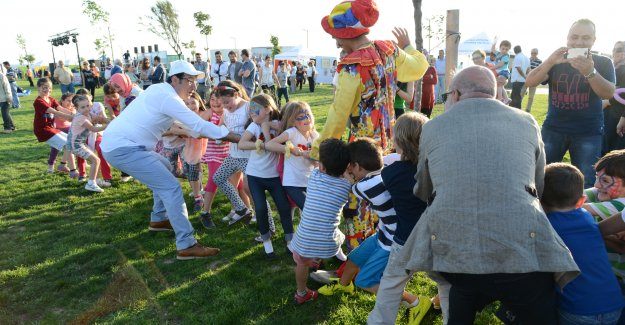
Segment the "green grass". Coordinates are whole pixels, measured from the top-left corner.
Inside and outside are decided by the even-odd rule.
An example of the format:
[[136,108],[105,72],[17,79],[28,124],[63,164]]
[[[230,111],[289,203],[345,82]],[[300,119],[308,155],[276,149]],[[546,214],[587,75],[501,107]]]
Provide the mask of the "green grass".
[[[281,232],[273,244],[281,258],[270,262],[265,260],[262,246],[252,241],[257,232],[254,227],[227,227],[219,221],[217,229],[205,232],[194,215],[190,216],[200,243],[221,248],[221,253],[212,259],[176,262],[173,234],[149,233],[146,228],[152,203],[150,191],[138,182],[118,183],[101,194],[90,194],[78,183],[61,174],[45,174],[49,146],[37,142],[32,132],[34,94],[21,100],[23,108],[11,111],[18,131],[9,135],[0,135],[0,276],[0,323],[163,323],[186,324],[193,323],[216,324],[362,324],[373,307],[376,297],[363,291],[354,296],[320,297],[318,301],[297,307],[291,300],[295,287],[292,258],[284,253],[285,246]],[[313,96],[306,91],[294,93],[293,99],[308,101],[313,108],[319,130],[325,121],[325,116],[332,99],[332,90],[321,85]],[[433,297],[436,292],[433,282],[419,274],[409,284],[409,291]],[[546,96],[537,95],[533,113],[542,122],[546,107]],[[222,216],[230,210],[224,196],[218,195],[213,209],[217,216]],[[480,325],[496,323],[491,307],[478,316]],[[441,324],[440,314],[431,313],[423,324]],[[59,89],[52,94],[59,99]],[[184,183],[185,193],[189,191],[188,184]],[[441,113],[441,107],[437,107],[435,114]],[[113,178],[120,179],[117,171]]]

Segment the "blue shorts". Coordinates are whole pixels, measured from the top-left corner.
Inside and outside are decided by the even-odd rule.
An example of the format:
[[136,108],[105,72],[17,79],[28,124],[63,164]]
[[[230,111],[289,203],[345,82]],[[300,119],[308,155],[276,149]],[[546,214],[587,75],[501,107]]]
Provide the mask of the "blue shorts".
[[369,237],[348,255],[348,259],[357,265],[360,269],[354,281],[355,285],[361,288],[370,288],[380,283],[384,270],[388,262],[390,251],[385,250],[379,245],[377,232],[376,234]]

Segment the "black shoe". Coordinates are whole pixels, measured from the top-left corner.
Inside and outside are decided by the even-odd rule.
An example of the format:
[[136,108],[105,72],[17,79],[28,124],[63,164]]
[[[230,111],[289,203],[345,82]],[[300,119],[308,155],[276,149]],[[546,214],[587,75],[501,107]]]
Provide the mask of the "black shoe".
[[239,221],[243,221],[245,224],[249,225],[250,221],[251,221],[252,215],[251,211],[250,211],[246,209],[240,211],[236,211],[227,225],[231,226],[239,222]]
[[199,217],[202,225],[207,229],[211,229],[216,227],[212,219],[212,217],[210,213],[206,212],[202,212]]
[[269,260],[274,260],[278,258],[278,255],[274,253],[276,252],[273,252],[266,254],[266,258]]

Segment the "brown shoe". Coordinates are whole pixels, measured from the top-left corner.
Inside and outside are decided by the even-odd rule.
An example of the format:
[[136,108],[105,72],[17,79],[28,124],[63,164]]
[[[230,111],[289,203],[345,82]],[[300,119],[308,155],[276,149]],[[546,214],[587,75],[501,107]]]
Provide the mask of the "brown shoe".
[[187,260],[199,258],[206,258],[210,256],[215,256],[221,251],[217,248],[206,247],[198,243],[186,249],[177,251],[177,260]]
[[163,220],[165,221],[154,222],[150,222],[149,224],[149,228],[147,228],[151,231],[159,232],[166,231],[173,231],[173,227],[171,225],[169,220]]

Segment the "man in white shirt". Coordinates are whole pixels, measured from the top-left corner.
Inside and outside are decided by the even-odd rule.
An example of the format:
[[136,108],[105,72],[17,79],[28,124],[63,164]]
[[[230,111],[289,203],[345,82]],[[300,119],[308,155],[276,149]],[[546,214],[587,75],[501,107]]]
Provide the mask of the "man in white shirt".
[[215,61],[212,65],[210,74],[213,80],[213,83],[216,85],[223,81],[227,80],[230,63],[223,61],[221,52],[216,50],[215,55]]
[[[203,72],[205,77],[207,74],[208,67],[208,63],[207,62],[202,60],[202,56],[201,53],[196,53],[195,56],[195,60],[193,65],[196,70],[201,72]],[[205,100],[205,96],[207,89],[206,83],[207,79],[208,78],[204,77],[202,78],[198,78],[197,81],[197,91],[201,98]]]
[[171,70],[167,82],[152,85],[142,93],[116,118],[109,124],[104,132],[101,147],[104,156],[110,164],[145,184],[153,193],[154,202],[148,230],[153,231],[174,231],[176,239],[177,259],[184,260],[213,256],[219,253],[219,249],[206,247],[198,243],[194,236],[194,230],[188,219],[187,209],[180,184],[171,172],[169,161],[153,150],[157,142],[176,119],[187,128],[184,132],[186,136],[203,137],[238,142],[239,136],[229,132],[225,126],[218,126],[204,120],[187,108],[184,102],[196,90],[197,78],[205,77],[203,73],[194,69],[193,65],[183,60],[171,62]]
[[446,92],[445,82],[446,68],[446,59],[444,50],[439,50],[439,54],[435,62],[435,67],[437,74],[438,82],[435,88],[435,93],[436,103],[442,103],[441,94]]
[[522,48],[518,45],[514,47],[515,57],[511,77],[512,86],[511,99],[510,106],[521,109],[522,100],[524,95],[523,88],[525,84],[526,75],[529,73],[530,63],[529,59],[522,53]]

